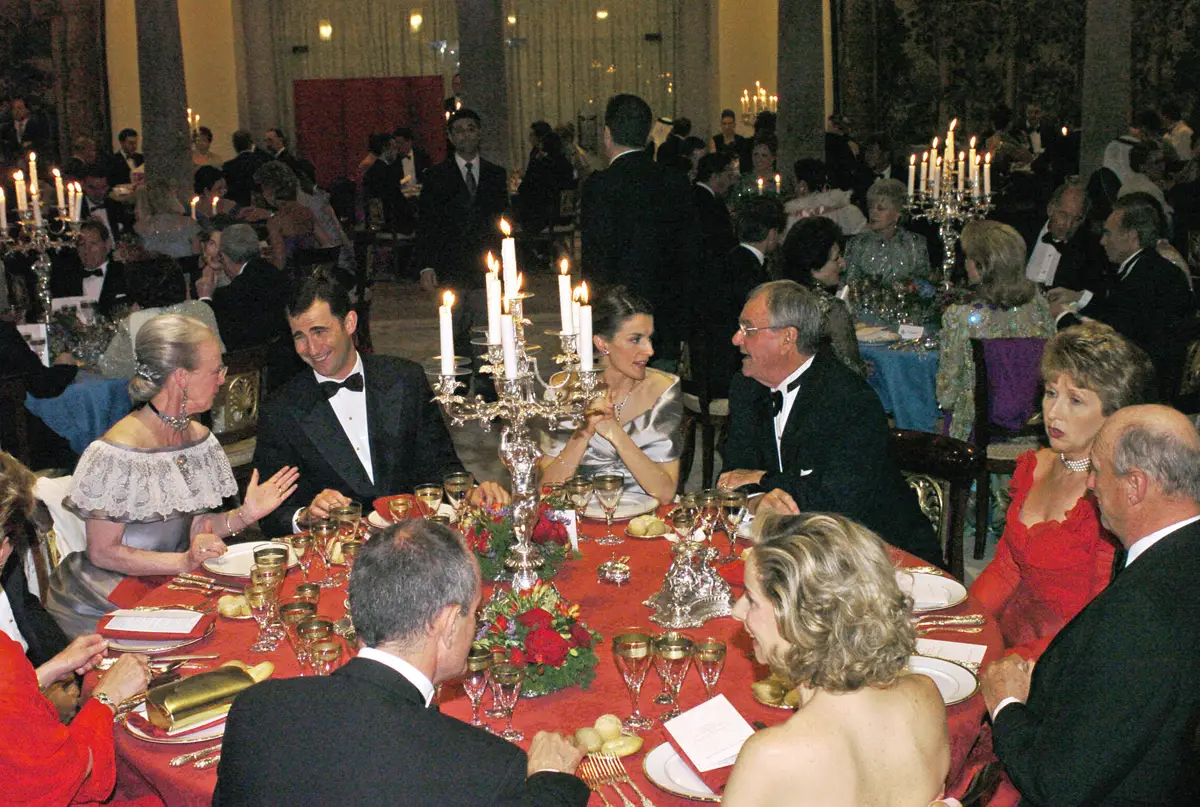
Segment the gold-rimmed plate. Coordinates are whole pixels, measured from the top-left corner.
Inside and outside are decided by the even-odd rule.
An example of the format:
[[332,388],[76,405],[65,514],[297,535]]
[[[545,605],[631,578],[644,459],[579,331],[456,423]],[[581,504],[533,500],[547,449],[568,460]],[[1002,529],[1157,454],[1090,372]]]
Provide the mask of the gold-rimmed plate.
[[[127,720],[123,720],[125,728],[131,735],[142,741],[154,744],[165,744],[169,745],[208,742],[222,739],[227,725],[223,717],[219,722],[196,730],[183,732],[173,736],[161,737],[150,735],[140,728],[132,724]],[[133,712],[145,718],[147,713],[143,704]]]
[[967,589],[961,582],[945,575],[911,571],[899,568],[896,573],[897,583],[903,591],[913,597],[914,601],[913,613],[924,613],[942,610],[958,605],[967,599]]
[[214,621],[203,635],[196,638],[177,640],[149,640],[115,639],[109,640],[108,647],[109,651],[139,653],[149,655],[164,653],[194,644],[201,641],[211,635],[215,629],[216,621]]
[[643,760],[643,771],[649,781],[664,792],[692,800],[710,803],[721,803],[721,797],[712,791],[698,776],[670,743],[664,742],[647,753]]
[[[655,512],[660,504],[658,500],[642,492],[625,490],[613,516],[614,521],[628,520],[641,515]],[[593,497],[589,502],[583,514],[584,518],[601,521],[605,521],[605,513],[598,501]]]
[[936,684],[946,706],[949,706],[964,702],[974,696],[979,687],[978,677],[965,667],[949,660],[927,656],[914,655],[909,658],[908,667],[909,672],[927,676]]

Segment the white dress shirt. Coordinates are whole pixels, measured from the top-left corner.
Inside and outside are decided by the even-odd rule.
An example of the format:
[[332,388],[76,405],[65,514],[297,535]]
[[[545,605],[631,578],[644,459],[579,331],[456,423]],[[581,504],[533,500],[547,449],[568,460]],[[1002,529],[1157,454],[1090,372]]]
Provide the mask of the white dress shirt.
[[[342,387],[329,401],[343,431],[349,440],[368,477],[374,482],[369,435],[366,400],[366,392],[365,388],[358,393]],[[359,373],[365,377],[361,355],[356,354],[356,363],[350,374]],[[318,383],[338,380],[320,375],[314,371],[314,375]]]
[[112,224],[109,220],[108,210],[102,202],[98,204],[88,200],[89,208],[88,218],[102,222],[106,226],[111,236],[115,237]]
[[373,647],[362,647],[357,654],[357,658],[368,659],[380,663],[394,670],[415,686],[424,698],[426,707],[430,706],[435,692],[435,688],[432,682],[418,669],[403,659]]
[[109,265],[109,261],[105,260],[98,270],[103,273],[98,277],[85,277],[83,280],[83,296],[90,301],[98,301],[100,296]]
[[456,164],[465,183],[466,181],[466,167],[468,163],[473,167],[471,168],[476,184],[476,188],[478,188],[480,177],[480,170],[481,160],[479,154],[469,161],[465,160],[457,154],[455,156]]
[[[411,182],[417,182],[414,157],[411,151],[408,155],[403,155],[400,159],[402,165],[403,177],[410,178]],[[472,169],[477,171],[477,167]]]
[[780,385],[773,387],[772,391],[783,392],[783,405],[780,411],[774,418],[774,430],[779,471],[783,472],[781,452],[781,440],[792,408],[800,390],[799,385],[789,391],[787,386],[803,375],[811,366],[815,357],[811,357],[785,379]]
[[765,262],[765,254],[759,249],[748,243],[742,242],[740,246],[750,251],[756,258],[761,267]]
[[0,587],[0,630],[10,638],[22,646],[23,651],[28,651],[28,643],[21,633],[15,619],[11,604],[5,591]]
[[1044,243],[1043,238],[1048,234],[1048,221],[1039,233],[1033,250],[1027,263],[1026,276],[1031,281],[1047,286],[1052,286],[1061,256],[1061,251],[1052,244]]

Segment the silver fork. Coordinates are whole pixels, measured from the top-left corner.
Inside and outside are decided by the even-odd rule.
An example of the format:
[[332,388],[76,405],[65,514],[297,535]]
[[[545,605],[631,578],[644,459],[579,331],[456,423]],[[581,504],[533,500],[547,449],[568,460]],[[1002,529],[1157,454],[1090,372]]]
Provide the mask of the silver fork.
[[194,764],[194,769],[203,770],[212,767],[218,764],[221,758],[221,753],[216,754],[216,755],[202,759]]
[[168,764],[172,767],[181,767],[201,759],[221,750],[222,744],[217,742],[217,744],[195,751],[179,755],[170,760]]
[[605,755],[596,756],[600,767],[612,775],[616,781],[629,785],[640,799],[643,807],[655,807],[654,803],[650,800],[630,778],[624,765],[619,757]]
[[589,759],[584,759],[577,768],[578,775],[591,790],[600,796],[606,807],[613,807],[607,799],[601,789],[601,782],[595,764]]

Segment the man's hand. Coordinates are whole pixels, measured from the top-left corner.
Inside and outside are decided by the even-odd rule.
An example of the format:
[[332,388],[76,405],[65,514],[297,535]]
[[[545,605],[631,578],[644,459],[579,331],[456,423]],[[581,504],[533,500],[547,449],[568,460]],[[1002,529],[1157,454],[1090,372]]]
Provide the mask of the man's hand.
[[426,268],[421,271],[420,276],[420,285],[423,291],[430,294],[436,293],[437,279],[436,271],[432,268]]
[[1082,291],[1075,291],[1062,287],[1057,287],[1050,289],[1047,293],[1047,298],[1050,303],[1065,306],[1078,302],[1082,297]]
[[313,519],[325,519],[329,517],[330,510],[336,507],[342,507],[350,504],[351,500],[336,490],[326,489],[316,495],[308,508],[307,516],[309,521]]
[[785,491],[777,488],[769,492],[761,498],[755,511],[756,517],[771,513],[783,515],[798,515],[800,511],[798,506],[794,499]]
[[1023,703],[1028,699],[1034,663],[1015,654],[1011,654],[987,666],[980,677],[984,698],[989,714],[993,712],[1000,702],[1006,698],[1014,698]]
[[497,483],[493,481],[485,481],[471,491],[468,501],[472,506],[486,506],[490,508],[505,506],[511,501],[510,493]]
[[540,771],[555,771],[572,774],[584,756],[584,751],[573,744],[560,734],[540,730],[532,740],[528,753],[527,774],[531,776]]
[[766,472],[757,470],[736,470],[726,472],[721,475],[718,480],[718,487],[725,489],[735,489],[748,484],[756,484],[762,479]]
[[216,270],[210,266],[206,266],[203,271],[201,277],[197,279],[196,284],[197,295],[201,298],[211,298],[217,286],[217,281]]

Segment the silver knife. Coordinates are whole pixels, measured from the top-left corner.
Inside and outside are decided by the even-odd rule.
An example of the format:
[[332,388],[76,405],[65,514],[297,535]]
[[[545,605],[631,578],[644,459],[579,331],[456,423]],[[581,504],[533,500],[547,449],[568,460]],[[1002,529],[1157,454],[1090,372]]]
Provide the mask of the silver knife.
[[179,767],[183,766],[207,756],[215,752],[220,752],[222,746],[221,742],[209,747],[177,756],[170,760],[168,764],[172,767]]

